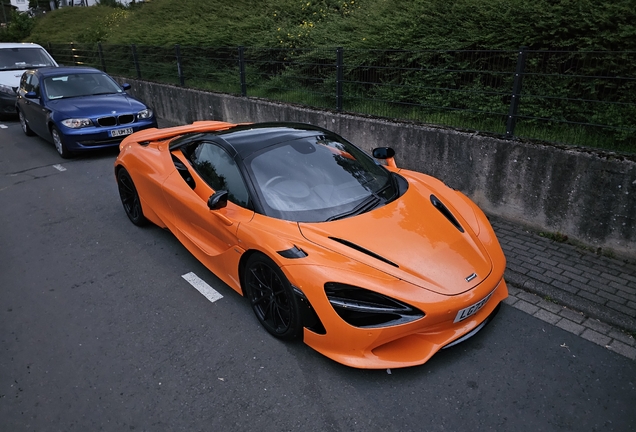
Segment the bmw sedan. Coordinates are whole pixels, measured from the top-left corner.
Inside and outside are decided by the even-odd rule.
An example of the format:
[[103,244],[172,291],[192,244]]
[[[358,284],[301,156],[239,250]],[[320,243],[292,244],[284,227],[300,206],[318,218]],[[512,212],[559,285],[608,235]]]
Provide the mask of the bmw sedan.
[[77,152],[118,146],[125,137],[135,132],[148,128],[157,127],[157,122],[152,110],[140,101],[127,94],[126,90],[130,88],[129,84],[120,85],[104,72],[90,67],[56,67],[25,71],[21,79],[16,105],[22,129],[26,135],[37,135],[53,143],[61,157],[68,158]]

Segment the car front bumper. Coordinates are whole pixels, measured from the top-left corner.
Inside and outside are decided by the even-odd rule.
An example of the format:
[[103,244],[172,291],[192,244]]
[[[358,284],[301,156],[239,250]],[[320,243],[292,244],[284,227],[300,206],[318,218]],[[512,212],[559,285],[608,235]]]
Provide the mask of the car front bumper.
[[68,150],[74,152],[79,152],[91,150],[118,147],[121,142],[127,135],[111,137],[112,130],[118,130],[131,128],[133,133],[150,128],[157,128],[157,122],[155,117],[151,119],[137,121],[133,123],[124,125],[109,127],[93,127],[74,129],[58,124],[57,127],[61,134],[61,137]]
[[[364,277],[358,278],[354,273],[340,274],[340,270],[330,269],[327,278],[323,279],[314,272],[299,272],[297,265],[283,268],[290,281],[304,293],[323,324],[325,331],[317,333],[305,327],[304,342],[322,354],[338,362],[352,367],[374,369],[409,367],[423,364],[440,350],[465,340],[477,333],[496,313],[498,305],[509,295],[501,273],[497,271],[473,289],[455,296],[445,296],[421,289],[402,281],[382,281],[375,287],[392,286],[392,292],[406,294],[400,300],[423,311],[426,316],[410,323],[379,328],[368,328],[354,327],[346,323],[337,315],[320,289],[310,288],[336,278],[351,281],[358,286],[369,284],[371,279]],[[483,307],[466,319],[454,322],[459,311],[478,302],[488,297]],[[311,277],[305,276],[314,273]]]

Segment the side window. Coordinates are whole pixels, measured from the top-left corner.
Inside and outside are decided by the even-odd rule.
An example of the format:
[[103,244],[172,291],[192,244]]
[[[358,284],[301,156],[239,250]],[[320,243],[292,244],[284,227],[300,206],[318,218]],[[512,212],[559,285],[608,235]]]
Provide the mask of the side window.
[[222,190],[228,191],[228,199],[232,202],[243,207],[248,207],[249,194],[239,170],[234,161],[227,153],[224,149],[212,143],[204,142],[197,145],[190,155],[190,159],[196,171],[209,186],[215,191]]
[[33,87],[31,83],[31,82],[33,78],[33,74],[31,73],[23,76],[22,79],[24,82],[24,91],[27,92],[32,91]]
[[30,86],[31,84],[32,90],[29,91],[33,91],[39,96],[40,94],[40,86],[38,77],[34,76],[36,75],[31,75]]
[[28,74],[23,74],[20,81],[20,89],[25,92],[29,91],[27,89],[27,82],[28,78],[32,75]]

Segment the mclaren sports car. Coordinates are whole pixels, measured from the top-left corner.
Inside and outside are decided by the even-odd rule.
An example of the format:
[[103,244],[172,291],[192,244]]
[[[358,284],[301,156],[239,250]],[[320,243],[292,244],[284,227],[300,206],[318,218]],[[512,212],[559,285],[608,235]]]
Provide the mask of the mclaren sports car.
[[186,248],[211,271],[249,301],[260,324],[275,337],[286,340],[301,338],[308,346],[339,363],[358,368],[396,368],[423,364],[440,349],[452,346],[474,335],[491,320],[508,293],[504,279],[505,257],[486,216],[470,199],[431,176],[398,168],[391,147],[375,148],[372,157],[334,132],[306,124],[288,123],[232,124],[223,122],[204,121],[165,129],[146,129],[124,138],[115,165],[115,175],[123,207],[130,221],[139,226],[150,222],[171,231]]

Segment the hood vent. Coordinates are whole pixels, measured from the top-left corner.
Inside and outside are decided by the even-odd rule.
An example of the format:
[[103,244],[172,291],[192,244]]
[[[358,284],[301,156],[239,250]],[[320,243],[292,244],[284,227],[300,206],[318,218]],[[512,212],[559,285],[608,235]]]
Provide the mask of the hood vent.
[[329,239],[333,240],[358,251],[388,264],[394,267],[399,268],[399,266],[391,261],[377,254],[362,247],[358,245],[343,239],[333,237],[329,237]]
[[454,216],[450,211],[435,195],[431,194],[430,199],[433,206],[443,214],[461,233],[464,233],[464,230],[460,224]]

